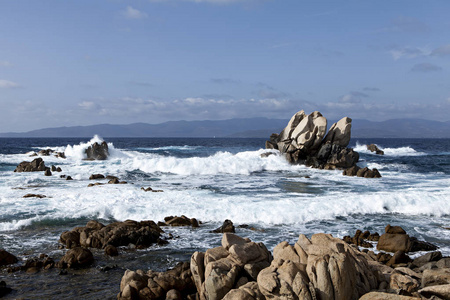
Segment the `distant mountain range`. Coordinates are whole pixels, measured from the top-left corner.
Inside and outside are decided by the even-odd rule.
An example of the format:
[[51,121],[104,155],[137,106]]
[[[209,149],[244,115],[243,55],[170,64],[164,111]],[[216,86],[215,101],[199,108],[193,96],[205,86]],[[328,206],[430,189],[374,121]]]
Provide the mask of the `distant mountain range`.
[[[289,120],[283,119],[249,118],[211,121],[172,121],[159,124],[136,123],[127,125],[102,124],[98,125],[48,128],[24,132],[0,133],[0,137],[91,137],[96,134],[105,138],[110,137],[225,137],[248,138],[268,138],[271,133],[279,133],[287,124]],[[357,138],[450,138],[450,121],[444,122],[416,119],[398,119],[376,122],[358,119],[354,119],[352,123],[352,137]],[[328,126],[336,121],[329,119]]]

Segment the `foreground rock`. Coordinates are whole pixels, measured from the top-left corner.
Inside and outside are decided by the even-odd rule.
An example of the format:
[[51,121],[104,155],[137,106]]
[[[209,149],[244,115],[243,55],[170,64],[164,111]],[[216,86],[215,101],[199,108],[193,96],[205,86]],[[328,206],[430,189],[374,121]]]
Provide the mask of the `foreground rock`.
[[33,162],[28,162],[24,161],[19,164],[14,171],[15,172],[29,172],[46,171],[47,168],[46,167],[44,162],[42,158],[37,158],[32,161]]
[[109,157],[109,152],[107,143],[103,141],[101,144],[100,144],[96,142],[90,146],[85,150],[87,160],[105,160]]
[[0,298],[7,295],[8,294],[12,291],[12,289],[8,287],[5,281],[0,281]]
[[94,259],[93,255],[91,251],[85,248],[80,247],[76,247],[74,248],[69,250],[61,259],[58,263],[57,266],[60,268],[84,268],[89,266],[94,263]]
[[114,222],[106,226],[96,221],[90,220],[85,227],[77,227],[70,231],[63,232],[60,237],[60,242],[68,248],[83,247],[89,247],[103,249],[110,245],[115,247],[122,246],[128,246],[132,244],[139,248],[146,248],[156,243],[161,243],[165,242],[161,238],[161,233],[163,232],[159,226],[154,221],[142,221],[140,222],[129,220],[122,222]]
[[179,263],[176,267],[165,272],[157,272],[151,271],[145,272],[141,270],[134,271],[126,270],[120,284],[120,291],[117,297],[118,300],[139,299],[195,299],[195,296],[190,297],[191,294],[195,294],[196,292],[195,286],[193,281],[189,263]]
[[417,238],[411,237],[407,235],[403,228],[397,226],[393,226],[387,225],[385,229],[385,233],[380,236],[377,246],[377,250],[382,250],[392,252],[402,251],[406,253],[408,252],[425,251],[432,251],[437,249],[436,246],[426,242],[417,240]]
[[[274,247],[273,256],[262,243],[255,243],[231,233],[224,233],[221,246],[202,252],[195,252],[191,257],[189,274],[186,263],[178,265],[179,271],[156,272],[126,271],[122,279],[118,299],[198,299],[202,300],[235,299],[284,299],[329,300],[333,299],[348,300],[358,299],[373,300],[385,299],[390,300],[427,299],[450,299],[450,258],[442,258],[442,254],[434,252],[423,255],[412,262],[404,253],[399,252],[388,256],[383,260],[391,262],[390,266],[384,265],[377,261],[379,255],[381,261],[382,253],[376,255],[371,251],[360,252],[358,248],[328,234],[314,234],[310,239],[300,234],[298,241],[293,245],[283,242]],[[378,235],[365,232],[356,232],[355,237],[377,239]],[[388,231],[392,234],[406,234],[401,227],[389,226]],[[186,281],[191,277],[195,288]],[[403,258],[409,263],[403,263]]]

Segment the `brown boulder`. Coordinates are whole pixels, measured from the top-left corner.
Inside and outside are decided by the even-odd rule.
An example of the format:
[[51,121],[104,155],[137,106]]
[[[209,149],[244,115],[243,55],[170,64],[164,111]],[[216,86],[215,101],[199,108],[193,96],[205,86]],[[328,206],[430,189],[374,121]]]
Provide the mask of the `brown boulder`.
[[57,266],[60,268],[84,268],[89,266],[94,262],[94,258],[91,251],[85,248],[79,247],[75,247],[77,248],[70,249],[61,259],[58,263]]
[[225,220],[223,224],[218,228],[210,232],[215,233],[224,233],[226,232],[231,233],[235,233],[235,226],[234,226],[232,221],[227,219],[228,220]]
[[37,158],[30,162],[25,162],[27,161],[22,162],[18,165],[14,171],[15,172],[30,172],[45,171],[46,169],[45,164],[42,158]]

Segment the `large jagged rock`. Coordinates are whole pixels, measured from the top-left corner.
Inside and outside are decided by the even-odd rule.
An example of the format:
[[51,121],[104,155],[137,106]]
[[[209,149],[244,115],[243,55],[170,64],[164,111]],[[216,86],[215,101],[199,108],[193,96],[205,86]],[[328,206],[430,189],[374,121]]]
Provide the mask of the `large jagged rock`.
[[268,299],[277,299],[281,298],[288,299],[356,299],[378,286],[378,281],[367,260],[362,254],[341,240],[333,237],[328,234],[315,234],[309,239],[301,234],[295,245],[291,246],[284,242],[276,246],[274,250],[274,259],[270,267],[263,270],[259,273],[257,282],[261,293]]
[[100,144],[96,142],[90,146],[85,150],[87,160],[105,160],[109,157],[109,152],[107,143],[103,141],[101,144]]
[[31,172],[44,171],[47,169],[44,162],[42,158],[37,158],[32,161],[33,162],[28,162],[24,161],[19,164],[14,171],[15,172]]
[[114,222],[106,226],[96,221],[90,220],[85,227],[77,227],[70,231],[63,232],[60,237],[60,242],[68,248],[72,248],[82,246],[102,249],[109,245],[117,247],[132,244],[139,248],[145,248],[155,243],[160,242],[160,234],[163,232],[157,224],[153,221],[143,221],[139,222],[131,220],[127,220],[123,222]]
[[327,120],[320,112],[316,111],[308,115],[302,110],[295,114],[280,134],[272,134],[269,141],[266,142],[266,149],[278,149],[286,158],[290,163],[297,164],[302,163],[315,168],[338,169],[346,169],[355,166],[359,159],[359,154],[352,149],[347,147],[351,137],[351,119],[346,117],[335,123],[331,127],[328,133],[326,133],[327,125]]
[[[240,283],[245,283],[251,280],[255,280],[260,270],[269,266],[272,256],[263,243],[255,243],[231,233],[224,233],[222,240],[222,246],[207,250],[205,253],[195,252],[191,258],[191,271],[200,299],[207,300],[215,300],[223,298]],[[244,293],[252,297],[260,294],[251,287],[247,286],[248,290],[244,288],[240,291],[232,291],[233,294],[240,294]]]

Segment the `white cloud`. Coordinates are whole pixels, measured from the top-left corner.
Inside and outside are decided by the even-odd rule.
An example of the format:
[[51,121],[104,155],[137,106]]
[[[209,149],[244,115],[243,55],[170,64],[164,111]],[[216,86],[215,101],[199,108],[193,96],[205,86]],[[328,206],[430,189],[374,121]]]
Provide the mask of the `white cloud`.
[[396,60],[403,58],[410,58],[408,59],[424,56],[428,56],[433,52],[427,47],[422,48],[418,47],[411,47],[408,46],[404,47],[395,47],[393,48],[389,51],[393,58]]
[[17,83],[11,81],[5,80],[0,79],[0,88],[17,88],[21,86]]
[[354,91],[351,92],[341,97],[340,98],[338,102],[341,103],[360,103],[362,100],[362,98],[365,98],[369,96],[365,93]]
[[84,101],[80,103],[78,103],[78,106],[84,110],[97,110],[101,107],[94,102],[92,101]]
[[0,66],[3,67],[10,67],[13,65],[8,61],[0,61]]
[[147,14],[134,8],[130,6],[128,6],[123,13],[126,18],[131,19],[140,19],[147,18],[148,16]]

